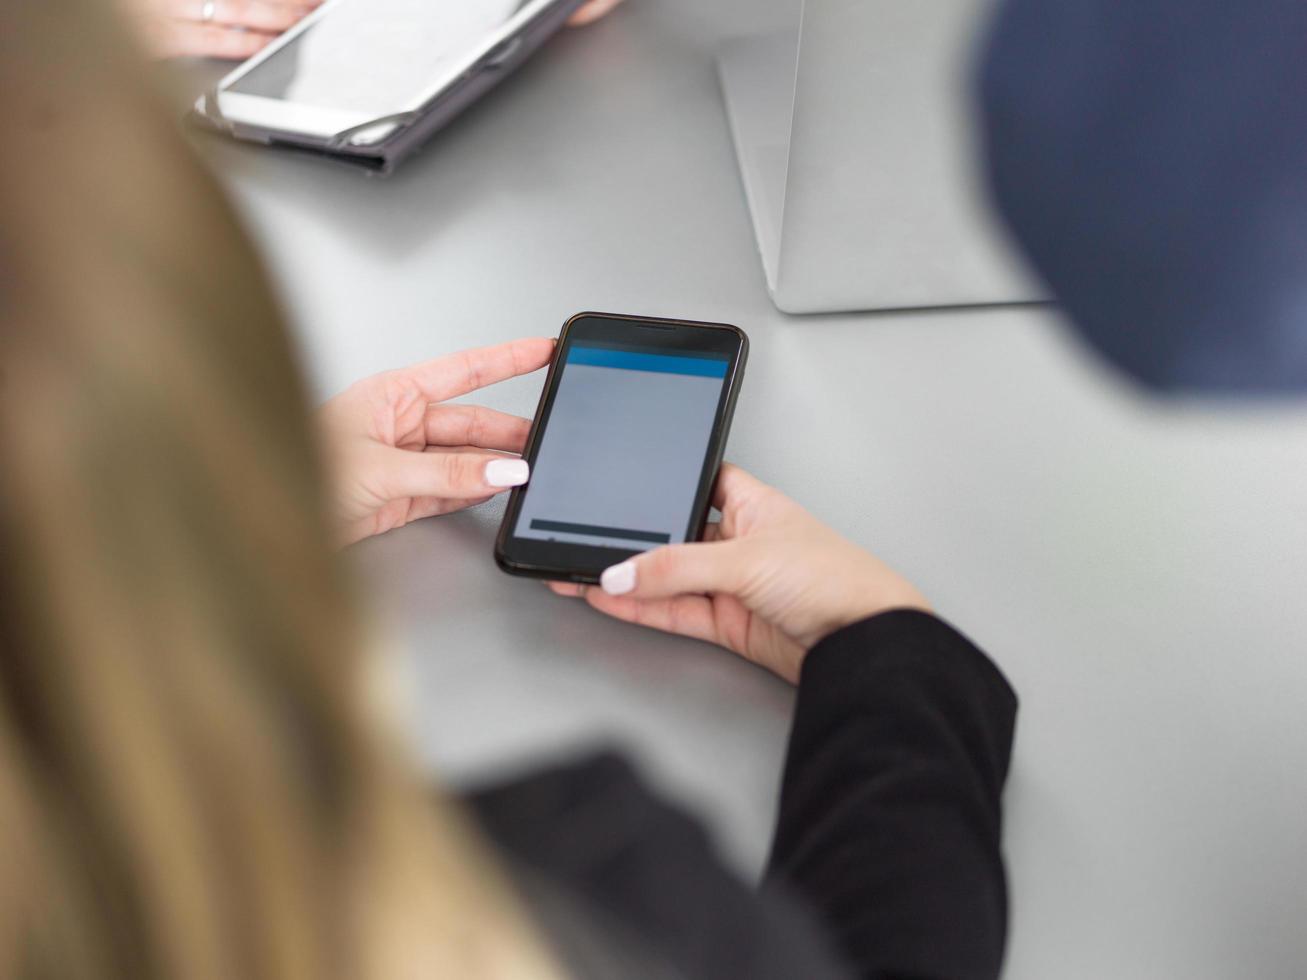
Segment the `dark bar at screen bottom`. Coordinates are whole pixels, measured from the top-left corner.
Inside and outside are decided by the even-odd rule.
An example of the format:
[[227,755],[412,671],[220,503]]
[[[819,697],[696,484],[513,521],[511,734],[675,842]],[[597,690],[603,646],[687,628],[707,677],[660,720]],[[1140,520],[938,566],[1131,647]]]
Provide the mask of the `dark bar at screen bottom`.
[[580,535],[611,538],[663,544],[671,542],[670,534],[664,533],[580,524],[549,520],[533,519],[530,523],[531,530],[560,532]]

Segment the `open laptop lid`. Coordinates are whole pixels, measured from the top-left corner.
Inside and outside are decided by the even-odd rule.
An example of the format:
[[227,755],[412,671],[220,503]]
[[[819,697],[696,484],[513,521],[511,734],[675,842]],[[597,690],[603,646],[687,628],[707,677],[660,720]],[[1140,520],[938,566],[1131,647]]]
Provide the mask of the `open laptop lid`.
[[972,107],[968,92],[973,42],[989,5],[981,0],[860,0],[856,3],[807,2],[798,35],[743,39],[724,47],[719,64],[738,154],[772,296],[782,310],[797,313],[1021,302],[1042,298],[990,217],[979,182]]

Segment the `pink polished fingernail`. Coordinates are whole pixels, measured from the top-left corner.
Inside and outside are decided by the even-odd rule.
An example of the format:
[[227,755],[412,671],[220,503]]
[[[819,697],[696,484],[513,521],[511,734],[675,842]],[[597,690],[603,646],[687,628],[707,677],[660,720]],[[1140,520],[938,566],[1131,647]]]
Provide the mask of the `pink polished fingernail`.
[[617,565],[611,566],[602,572],[600,584],[605,593],[616,596],[626,594],[634,590],[636,583],[636,567],[633,560],[628,560]]
[[529,478],[529,466],[525,460],[517,459],[497,459],[488,463],[485,469],[484,477],[487,484],[493,487],[515,487],[526,483]]

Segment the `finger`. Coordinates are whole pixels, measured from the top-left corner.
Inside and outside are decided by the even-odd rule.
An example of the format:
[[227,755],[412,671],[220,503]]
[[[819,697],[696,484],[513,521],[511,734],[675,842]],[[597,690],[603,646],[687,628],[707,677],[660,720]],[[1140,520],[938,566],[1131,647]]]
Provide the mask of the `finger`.
[[418,451],[436,454],[464,454],[468,453],[479,454],[483,452],[503,458],[518,458],[520,454],[503,451],[491,450],[481,447],[463,445],[465,446],[427,446]]
[[[560,581],[548,581],[544,583],[557,595],[568,597],[584,597],[592,587],[584,584]],[[706,525],[704,533],[704,541],[715,541],[720,539],[721,533],[721,524],[713,522]],[[615,602],[620,602],[622,597],[610,597]],[[625,608],[623,605],[613,608]],[[658,628],[667,628],[660,625]]]
[[529,476],[529,467],[524,460],[486,453],[422,453],[386,448],[379,469],[378,481],[383,496],[393,500],[408,497],[429,497],[470,501],[499,493],[510,487],[525,484]]
[[443,446],[469,446],[518,453],[522,453],[530,427],[529,420],[479,406],[461,405],[430,405],[427,411],[425,422],[425,437],[428,445]]
[[583,598],[596,610],[623,621],[711,642],[718,642],[718,631],[712,601],[705,596],[679,596],[673,599],[647,600],[634,599],[628,596],[611,596],[591,586],[569,582],[551,581],[546,583],[556,595],[571,598]]
[[244,59],[256,53],[273,40],[273,35],[259,32],[234,29],[221,25],[194,23],[179,21],[152,22],[148,27],[153,39],[152,47],[157,55],[164,58],[183,57],[209,57],[227,59]]
[[739,499],[752,492],[764,489],[768,486],[743,469],[731,463],[723,463],[720,469],[715,483],[711,500],[712,506],[723,512],[730,501]]
[[581,597],[585,595],[590,586],[584,584],[558,581],[547,581],[545,584],[556,594],[562,596],[572,598]]
[[650,600],[608,595],[600,589],[591,588],[584,595],[585,600],[598,611],[625,622],[710,642],[718,642],[718,632],[712,599],[699,595],[683,595],[672,598]]
[[417,497],[411,498],[405,523],[431,517],[445,515],[478,506],[490,500],[493,496],[484,496],[479,498],[463,499],[455,499],[431,497]]
[[[584,596],[591,587],[585,584],[553,580],[545,582],[558,596],[577,597]],[[706,525],[703,538],[705,542],[718,541],[721,536],[721,523],[714,522]]]
[[213,24],[244,27],[270,33],[281,33],[297,23],[313,9],[316,4],[305,3],[277,2],[273,0],[215,0],[211,20]]
[[552,338],[527,338],[494,346],[469,350],[441,357],[397,372],[416,385],[429,402],[438,402],[459,396],[507,379],[536,371],[547,364],[553,356],[554,342]]
[[615,596],[631,596],[643,599],[664,598],[687,594],[720,593],[735,594],[743,587],[746,564],[742,550],[745,546],[741,539],[666,546],[652,550],[606,569],[601,576],[601,587],[605,593]]
[[569,18],[567,22],[570,26],[583,26],[601,18],[618,6],[621,0],[592,0],[578,8]]

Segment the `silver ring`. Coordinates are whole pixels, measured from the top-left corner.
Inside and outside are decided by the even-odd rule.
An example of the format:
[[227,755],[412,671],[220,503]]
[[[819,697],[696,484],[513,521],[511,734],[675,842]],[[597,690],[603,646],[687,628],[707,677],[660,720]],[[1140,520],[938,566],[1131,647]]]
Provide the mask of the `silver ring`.
[[200,21],[203,23],[208,23],[212,21],[214,17],[216,9],[216,0],[203,0],[200,11]]

